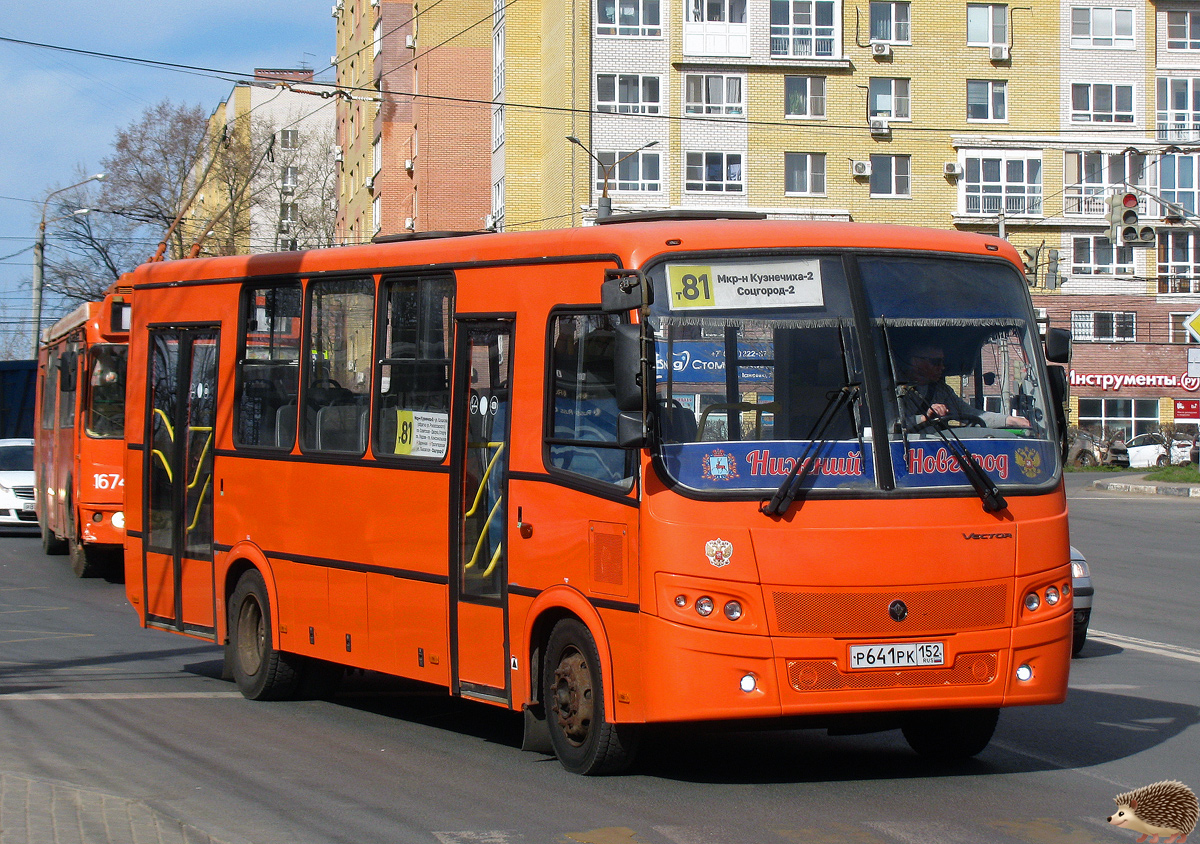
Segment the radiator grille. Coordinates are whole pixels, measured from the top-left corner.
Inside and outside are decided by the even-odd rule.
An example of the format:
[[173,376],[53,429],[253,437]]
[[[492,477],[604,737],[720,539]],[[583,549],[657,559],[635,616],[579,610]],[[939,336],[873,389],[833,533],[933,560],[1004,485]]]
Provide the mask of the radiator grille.
[[788,660],[786,664],[790,686],[797,692],[927,687],[949,685],[984,685],[995,679],[999,655],[995,652],[979,653],[959,654],[952,667],[891,670],[869,670],[851,673],[840,671],[836,660]]
[[[835,636],[914,635],[945,630],[976,630],[1005,626],[1008,618],[1008,586],[1004,584],[936,589],[902,589],[867,592],[810,592],[774,591],[773,600],[777,633],[787,635],[826,635]],[[896,622],[889,615],[888,606],[895,600],[903,601],[909,611],[903,622]]]
[[34,500],[35,498],[34,488],[31,486],[18,486],[13,488],[14,495],[19,499],[26,500]]

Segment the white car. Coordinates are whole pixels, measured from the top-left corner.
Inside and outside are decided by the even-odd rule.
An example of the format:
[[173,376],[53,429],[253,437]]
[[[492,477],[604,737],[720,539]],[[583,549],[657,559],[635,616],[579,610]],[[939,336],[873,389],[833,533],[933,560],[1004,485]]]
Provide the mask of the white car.
[[35,507],[33,455],[35,442],[31,439],[16,438],[12,439],[0,439],[0,530],[18,529],[35,531],[39,529]]
[[1163,467],[1173,464],[1184,464],[1190,459],[1191,442],[1172,440],[1169,444],[1165,436],[1159,433],[1146,433],[1133,438],[1126,444],[1130,468],[1140,468]]

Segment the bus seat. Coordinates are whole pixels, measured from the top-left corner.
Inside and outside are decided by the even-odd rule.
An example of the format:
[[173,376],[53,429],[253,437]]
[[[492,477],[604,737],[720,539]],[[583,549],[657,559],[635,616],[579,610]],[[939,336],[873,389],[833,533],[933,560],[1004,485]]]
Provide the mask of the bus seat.
[[698,428],[695,414],[675,399],[660,399],[658,403],[660,425],[663,441],[675,443],[692,442],[696,440]]
[[365,410],[352,405],[334,405],[322,407],[316,413],[316,446],[317,450],[350,452],[361,454],[365,449]]
[[275,433],[275,445],[279,447],[291,448],[295,442],[297,414],[297,405],[292,403],[281,405],[276,412]]

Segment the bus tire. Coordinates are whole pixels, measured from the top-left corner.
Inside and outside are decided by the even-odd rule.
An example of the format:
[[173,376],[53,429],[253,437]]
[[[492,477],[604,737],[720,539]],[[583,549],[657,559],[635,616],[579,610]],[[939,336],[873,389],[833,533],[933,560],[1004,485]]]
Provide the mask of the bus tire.
[[57,556],[66,554],[68,550],[68,543],[51,530],[44,522],[40,522],[39,527],[40,527],[42,546],[43,551],[46,555]]
[[902,727],[903,734],[912,749],[922,756],[933,761],[944,762],[963,760],[974,756],[983,751],[990,741],[998,721],[999,709],[968,709],[964,710],[945,710],[914,713],[907,719]]
[[87,544],[75,539],[69,539],[68,544],[68,554],[72,570],[77,578],[89,578],[101,576],[105,561],[103,554]]
[[244,573],[238,581],[230,601],[229,633],[231,648],[233,677],[244,697],[253,700],[282,700],[292,698],[298,689],[302,678],[302,658],[276,650],[273,643],[271,609],[263,577],[255,568]]
[[639,737],[635,726],[611,724],[606,718],[603,679],[597,647],[590,631],[583,623],[573,618],[565,618],[555,625],[548,639],[543,667],[543,697],[552,747],[561,765],[572,773],[591,775],[618,773],[632,765],[636,752]]

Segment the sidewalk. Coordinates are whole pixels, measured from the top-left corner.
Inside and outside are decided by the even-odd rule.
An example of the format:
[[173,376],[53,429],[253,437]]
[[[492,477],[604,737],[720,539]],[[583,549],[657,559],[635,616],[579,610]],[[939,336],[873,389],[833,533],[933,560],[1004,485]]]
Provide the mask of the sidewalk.
[[1144,477],[1133,477],[1126,476],[1112,480],[1098,480],[1091,483],[1090,488],[1113,491],[1200,498],[1200,484],[1170,483],[1157,482],[1148,480]]

